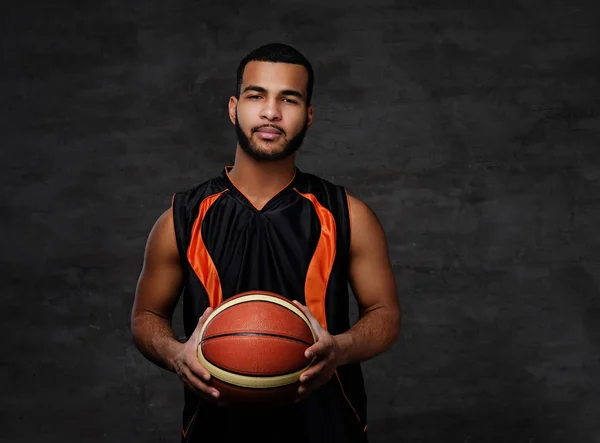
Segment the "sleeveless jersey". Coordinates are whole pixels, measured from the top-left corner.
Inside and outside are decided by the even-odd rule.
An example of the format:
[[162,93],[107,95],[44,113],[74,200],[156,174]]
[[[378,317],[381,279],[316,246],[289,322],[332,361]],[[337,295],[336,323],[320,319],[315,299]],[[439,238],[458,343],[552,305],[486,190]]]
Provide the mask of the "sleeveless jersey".
[[[174,194],[172,203],[175,234],[184,274],[183,301],[183,316],[185,333],[188,339],[195,329],[199,318],[207,307],[215,307],[228,298],[246,291],[269,291],[306,305],[324,328],[333,336],[349,330],[349,276],[350,216],[346,190],[323,179],[296,169],[294,178],[261,209],[257,209],[230,180],[227,166],[221,174],[189,190]],[[304,401],[287,406],[252,410],[209,405],[184,387],[182,442],[236,442],[249,440],[283,443],[345,443],[366,443],[366,398],[361,364],[348,364],[338,368],[329,382],[314,392]]]

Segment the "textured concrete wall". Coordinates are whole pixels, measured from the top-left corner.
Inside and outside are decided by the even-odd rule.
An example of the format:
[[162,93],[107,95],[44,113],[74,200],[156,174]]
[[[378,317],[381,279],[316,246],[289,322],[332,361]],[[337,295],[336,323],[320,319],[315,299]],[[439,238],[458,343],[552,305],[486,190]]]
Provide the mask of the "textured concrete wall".
[[599,9],[595,1],[405,1],[337,2],[331,1],[247,2],[133,1],[4,4],[2,32],[0,181],[2,185],[1,288],[0,441],[172,442],[178,439],[182,390],[176,377],[146,362],[131,345],[129,315],[147,233],[174,193],[216,174],[231,161],[236,138],[225,113],[239,59],[255,46],[274,40],[295,45],[312,60],[316,71],[315,119],[299,158],[299,166],[345,186],[377,212],[387,232],[404,310],[403,337],[390,352],[364,365],[370,399],[370,429],[373,442],[600,442],[600,325],[599,279],[600,164]]

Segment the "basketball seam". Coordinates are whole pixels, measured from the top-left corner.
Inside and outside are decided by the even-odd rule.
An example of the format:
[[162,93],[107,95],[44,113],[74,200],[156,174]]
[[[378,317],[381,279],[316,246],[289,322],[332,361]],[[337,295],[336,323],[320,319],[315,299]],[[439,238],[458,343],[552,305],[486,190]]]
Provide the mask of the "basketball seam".
[[234,336],[259,336],[279,338],[299,342],[308,346],[312,346],[312,344],[303,340],[299,338],[272,333],[252,332],[233,332],[231,333],[227,333],[219,334],[203,338],[201,343],[205,343],[213,339],[218,338]]
[[[315,342],[318,340],[309,320],[300,309],[293,305],[288,305],[282,302],[279,302],[275,300],[269,300],[270,293],[263,294],[259,292],[253,292],[243,296],[240,299],[236,300],[230,305],[224,304],[216,308],[209,316],[209,317],[201,329],[201,338],[204,334],[204,332],[212,322],[217,315],[239,304],[250,302],[264,302],[276,304],[285,308],[293,312],[301,318],[309,328]],[[271,297],[277,299],[279,297]]]
[[[287,371],[279,372],[275,373],[261,374],[250,374],[233,370],[229,368],[219,365],[213,362],[210,362],[211,364],[220,369],[234,375],[246,376],[258,379],[262,378],[282,376],[288,375],[290,373]],[[228,383],[235,386],[237,386],[232,383]]]

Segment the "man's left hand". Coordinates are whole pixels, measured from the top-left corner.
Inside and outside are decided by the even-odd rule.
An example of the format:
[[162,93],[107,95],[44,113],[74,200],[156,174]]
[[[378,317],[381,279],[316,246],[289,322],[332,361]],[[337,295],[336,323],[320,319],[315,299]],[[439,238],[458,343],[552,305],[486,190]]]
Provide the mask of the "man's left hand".
[[313,364],[304,372],[300,376],[300,384],[297,397],[296,402],[306,399],[310,394],[330,380],[341,360],[341,351],[340,346],[336,339],[319,323],[307,307],[296,301],[293,302],[308,318],[315,332],[317,339],[315,343],[305,351],[306,358],[311,359],[315,358]]

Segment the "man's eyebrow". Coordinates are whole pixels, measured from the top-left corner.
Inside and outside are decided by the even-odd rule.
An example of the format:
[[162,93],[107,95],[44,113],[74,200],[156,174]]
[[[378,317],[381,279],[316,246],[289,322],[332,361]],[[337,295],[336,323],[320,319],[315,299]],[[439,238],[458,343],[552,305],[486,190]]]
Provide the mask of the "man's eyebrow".
[[289,89],[287,90],[283,90],[279,93],[281,93],[281,95],[285,95],[294,96],[300,99],[303,99],[303,95],[298,91]]
[[[281,90],[280,93],[281,95],[298,97],[296,98],[303,99],[304,97],[299,91],[291,89]],[[241,92],[244,93],[249,91],[253,91],[261,93],[265,93],[268,91],[264,88],[259,86],[253,85],[249,85]]]
[[241,92],[244,93],[248,91],[253,91],[262,93],[266,93],[267,92],[266,89],[259,86],[251,85],[249,85]]

